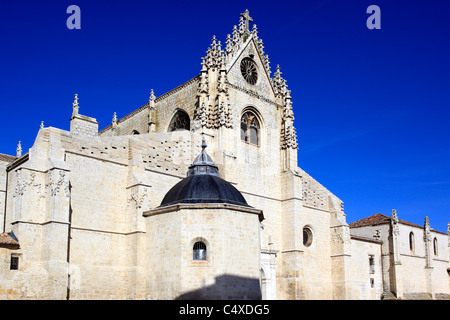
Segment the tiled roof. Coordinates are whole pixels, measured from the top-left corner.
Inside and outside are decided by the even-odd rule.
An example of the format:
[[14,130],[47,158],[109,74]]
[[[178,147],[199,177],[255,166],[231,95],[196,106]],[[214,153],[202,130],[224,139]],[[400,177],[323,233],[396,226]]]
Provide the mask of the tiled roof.
[[7,162],[11,162],[17,158],[14,156],[4,154],[0,153],[0,161]]
[[377,225],[381,224],[390,223],[391,219],[391,217],[384,215],[380,213],[377,213],[377,214],[358,220],[349,224],[350,227],[359,227]]
[[[356,221],[349,224],[350,228],[354,228],[367,226],[371,226],[390,223],[392,218],[392,217],[384,215],[380,213],[376,214]],[[403,223],[402,224],[420,228],[424,227],[404,220],[398,219],[399,223]],[[440,231],[432,230],[438,232]]]
[[0,247],[2,246],[17,247],[18,249],[19,245],[19,242],[8,233],[0,233]]

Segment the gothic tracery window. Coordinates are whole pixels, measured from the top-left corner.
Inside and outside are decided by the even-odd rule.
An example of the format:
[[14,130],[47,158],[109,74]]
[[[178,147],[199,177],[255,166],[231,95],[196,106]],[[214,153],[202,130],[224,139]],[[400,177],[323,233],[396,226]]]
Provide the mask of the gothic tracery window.
[[179,109],[173,117],[169,125],[168,131],[171,132],[173,131],[190,130],[190,121],[189,117],[187,113]]
[[240,68],[241,72],[241,73],[244,78],[248,83],[253,85],[257,83],[258,77],[258,73],[256,64],[252,59],[248,58],[244,58],[241,62]]
[[254,113],[250,111],[246,111],[243,115],[241,119],[241,140],[254,145],[259,145],[260,124],[258,119]]

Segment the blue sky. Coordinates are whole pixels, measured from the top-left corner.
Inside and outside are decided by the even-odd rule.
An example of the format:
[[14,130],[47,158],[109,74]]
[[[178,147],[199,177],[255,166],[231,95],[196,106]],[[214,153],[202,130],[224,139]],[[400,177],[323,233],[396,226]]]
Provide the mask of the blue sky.
[[[101,129],[110,124],[113,112],[117,112],[119,118],[148,102],[150,88],[158,96],[199,74],[201,60],[215,35],[224,45],[227,35],[238,22],[240,13],[248,9],[257,26],[274,71],[278,63],[292,93],[299,148],[299,166],[344,201],[348,223],[379,212],[390,216],[392,208],[397,210],[399,218],[423,225],[425,216],[429,217],[432,228],[445,232],[450,218],[450,132],[449,128],[450,86],[450,4],[449,0],[387,1],[376,0],[240,1],[70,1],[6,1],[0,5],[0,137],[0,153],[14,154],[19,139],[25,152],[33,145],[41,120],[46,125],[68,130],[74,93],[79,93],[80,113],[97,118]],[[381,30],[370,30],[366,27],[367,7],[374,4],[381,8]],[[81,8],[81,30],[68,30],[66,8],[73,3]]]

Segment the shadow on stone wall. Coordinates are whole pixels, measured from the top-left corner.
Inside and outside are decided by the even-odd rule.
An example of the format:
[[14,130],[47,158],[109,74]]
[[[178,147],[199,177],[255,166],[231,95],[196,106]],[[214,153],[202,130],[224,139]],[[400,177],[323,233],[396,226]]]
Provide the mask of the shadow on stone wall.
[[215,283],[212,285],[188,292],[185,293],[177,297],[176,300],[228,300],[232,299],[239,300],[261,300],[261,292],[259,279],[249,278],[230,275],[222,275],[217,277]]

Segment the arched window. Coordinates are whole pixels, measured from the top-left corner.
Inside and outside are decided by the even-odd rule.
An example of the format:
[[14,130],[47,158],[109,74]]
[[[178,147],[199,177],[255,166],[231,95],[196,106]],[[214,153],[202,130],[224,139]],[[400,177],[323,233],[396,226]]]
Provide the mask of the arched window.
[[205,243],[201,241],[199,241],[195,243],[193,247],[193,260],[207,261],[206,256],[207,252]]
[[138,135],[141,133],[139,131],[135,130],[133,130],[131,134],[134,135]]
[[247,111],[242,115],[241,122],[241,140],[248,143],[255,145],[259,145],[260,136],[260,124],[258,119],[256,115],[251,111]]
[[413,232],[410,232],[409,237],[409,244],[410,252],[413,253],[414,253],[415,249],[415,245],[414,236]]
[[438,242],[436,236],[433,240],[433,247],[434,255],[437,256],[438,254]]
[[304,227],[303,230],[303,244],[306,248],[307,247],[311,246],[313,238],[313,235],[311,229],[307,227]]
[[168,131],[170,132],[175,131],[190,130],[190,121],[189,117],[187,113],[179,109],[173,117],[169,125]]

